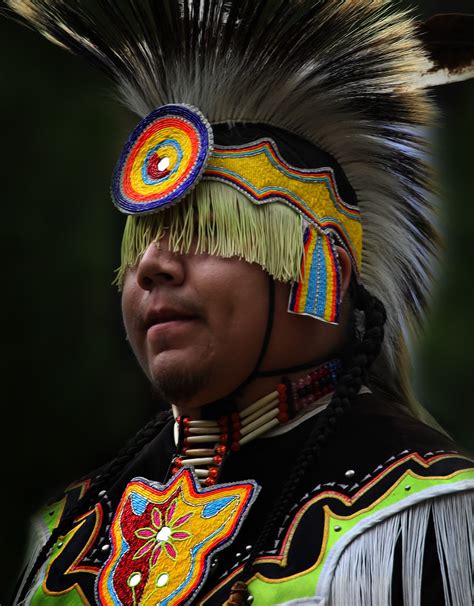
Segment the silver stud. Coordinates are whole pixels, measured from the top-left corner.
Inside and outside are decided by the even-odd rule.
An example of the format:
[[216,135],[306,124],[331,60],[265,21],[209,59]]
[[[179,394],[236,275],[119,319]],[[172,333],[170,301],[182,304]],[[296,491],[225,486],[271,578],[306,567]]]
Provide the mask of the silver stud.
[[109,550],[110,549],[110,545],[108,544],[104,544],[101,548],[102,552],[103,550],[104,552]]
[[254,596],[252,595],[248,595],[247,599],[246,600],[247,604],[252,604],[254,600]]
[[216,557],[212,560],[211,564],[211,568],[215,568],[218,564],[219,563],[219,559]]
[[106,491],[104,490],[103,490],[98,493],[98,497],[101,498],[105,496],[106,495]]
[[410,485],[406,485],[405,487],[405,491],[409,491],[411,490],[411,486]]
[[236,558],[239,558],[243,555],[239,552],[237,553],[236,554]]
[[344,473],[346,474],[344,474],[346,478],[350,479],[354,477],[355,475],[355,470],[351,469],[348,470]]
[[57,545],[58,548],[61,548],[63,546],[63,542],[58,542]]
[[340,532],[342,529],[342,527],[338,525],[334,527],[335,532]]
[[244,548],[248,551],[250,551],[252,549],[252,545],[248,545]]

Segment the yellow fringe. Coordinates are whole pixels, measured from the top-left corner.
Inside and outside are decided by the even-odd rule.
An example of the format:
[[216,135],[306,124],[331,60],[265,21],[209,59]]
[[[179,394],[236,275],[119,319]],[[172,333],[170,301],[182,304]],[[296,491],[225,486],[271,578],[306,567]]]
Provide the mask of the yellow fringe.
[[121,262],[114,282],[121,290],[127,269],[136,266],[150,244],[157,244],[167,234],[169,250],[182,254],[193,254],[206,253],[227,258],[236,257],[258,264],[277,280],[286,282],[299,280],[301,275],[301,260],[304,253],[303,236],[303,219],[293,210],[281,203],[274,203],[257,206],[238,191],[221,183],[202,180],[187,198],[173,207],[148,216],[128,216],[122,240]]

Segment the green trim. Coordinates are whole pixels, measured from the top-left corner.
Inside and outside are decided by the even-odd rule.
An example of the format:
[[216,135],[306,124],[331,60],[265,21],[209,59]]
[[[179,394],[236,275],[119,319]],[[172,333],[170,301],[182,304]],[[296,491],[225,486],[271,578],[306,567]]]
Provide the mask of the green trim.
[[77,590],[73,588],[64,594],[57,596],[46,595],[43,591],[41,585],[34,594],[28,606],[43,606],[51,604],[51,606],[83,606],[89,603],[83,601]]
[[[324,553],[316,569],[303,572],[296,578],[286,580],[282,579],[272,583],[259,579],[252,580],[248,587],[254,599],[253,605],[263,605],[268,606],[300,598],[306,598],[315,596],[321,572],[329,554],[340,540],[359,523],[377,514],[388,507],[398,504],[431,487],[448,486],[456,482],[474,479],[474,470],[460,471],[448,479],[432,478],[419,478],[409,471],[402,475],[381,501],[350,519],[338,518],[328,509],[329,515],[329,528],[328,539]],[[342,527],[339,531],[334,530],[336,526]],[[409,491],[405,488],[410,485]]]
[[41,526],[46,528],[51,535],[53,530],[58,526],[63,512],[66,501],[66,497],[59,501],[49,506],[43,508],[39,511],[38,515]]
[[[77,589],[73,587],[61,595],[50,595],[45,593],[43,589],[44,575],[39,585],[28,603],[31,606],[42,606],[50,604],[56,606],[83,606],[89,602],[83,600]],[[49,506],[43,507],[36,516],[39,524],[42,530],[47,530],[49,536],[59,524],[66,504],[67,495],[63,499]],[[56,544],[53,548],[43,567],[44,571],[67,544],[67,536],[72,533],[74,529],[72,529],[61,542],[61,547]]]

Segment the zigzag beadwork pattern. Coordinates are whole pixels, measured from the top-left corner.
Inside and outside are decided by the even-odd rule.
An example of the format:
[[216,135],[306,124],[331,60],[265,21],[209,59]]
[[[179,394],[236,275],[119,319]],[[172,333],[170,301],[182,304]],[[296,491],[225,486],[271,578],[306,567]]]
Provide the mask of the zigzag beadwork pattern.
[[[329,555],[358,524],[370,524],[373,519],[383,520],[384,511],[391,512],[405,509],[409,504],[424,500],[423,492],[442,487],[449,493],[456,483],[467,481],[474,482],[472,463],[462,455],[456,452],[437,450],[423,455],[415,451],[405,450],[399,454],[392,456],[368,474],[352,484],[344,484],[335,481],[317,485],[292,506],[279,529],[272,549],[261,552],[257,558],[257,573],[250,583],[250,590],[256,602],[276,604],[282,595],[305,597],[313,596],[322,571]],[[229,569],[222,572],[216,585],[202,601],[203,605],[210,603],[218,596],[225,595],[228,588],[238,576],[248,556],[244,555]],[[291,561],[290,552],[303,543],[307,546],[306,556],[289,570],[286,565]],[[321,523],[321,537],[314,529]],[[308,544],[308,536],[314,543],[311,549]]]
[[290,165],[281,157],[274,142],[270,139],[265,138],[245,145],[232,147],[216,146],[209,158],[203,179],[223,182],[239,190],[254,203],[259,205],[277,202],[286,204],[302,215],[309,224],[314,226],[319,232],[327,234],[332,233],[338,238],[352,256],[356,267],[360,269],[362,253],[362,227],[359,209],[344,202],[339,194],[332,168],[299,169]]

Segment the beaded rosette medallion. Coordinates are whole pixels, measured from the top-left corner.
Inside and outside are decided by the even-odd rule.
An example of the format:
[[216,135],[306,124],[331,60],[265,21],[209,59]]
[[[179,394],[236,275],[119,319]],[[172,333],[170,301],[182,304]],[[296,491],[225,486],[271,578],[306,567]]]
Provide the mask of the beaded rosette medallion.
[[177,202],[197,184],[205,168],[208,156],[212,149],[213,137],[211,126],[197,109],[184,104],[162,106],[148,115],[133,131],[122,153],[113,175],[112,192],[117,208],[128,214],[148,214]]
[[165,485],[149,482],[143,479],[136,479],[129,483],[123,495],[110,529],[112,551],[97,581],[97,594],[100,604],[129,606],[158,604],[169,606],[188,603],[202,586],[208,574],[212,555],[227,546],[235,537],[259,491],[257,484],[252,481],[220,485],[212,488],[201,488],[191,470],[187,467],[177,474]]

